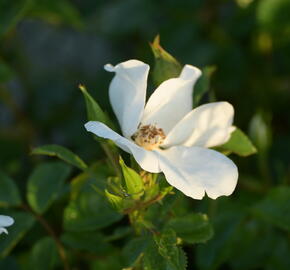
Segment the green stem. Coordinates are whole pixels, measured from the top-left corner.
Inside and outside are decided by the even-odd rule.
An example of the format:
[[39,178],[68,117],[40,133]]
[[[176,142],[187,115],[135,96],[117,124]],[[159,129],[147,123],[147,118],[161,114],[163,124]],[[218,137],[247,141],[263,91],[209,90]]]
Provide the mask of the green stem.
[[49,224],[42,216],[38,214],[34,211],[27,205],[23,204],[22,207],[25,210],[31,213],[39,222],[44,228],[47,232],[53,239],[55,241],[60,258],[62,260],[63,264],[65,270],[69,270],[70,269],[65,249],[54,231]]
[[125,209],[123,212],[125,214],[130,214],[134,212],[135,211],[146,208],[152,204],[160,200],[165,196],[161,194],[159,194],[150,200],[146,202],[142,203],[138,203],[134,206],[130,208]]

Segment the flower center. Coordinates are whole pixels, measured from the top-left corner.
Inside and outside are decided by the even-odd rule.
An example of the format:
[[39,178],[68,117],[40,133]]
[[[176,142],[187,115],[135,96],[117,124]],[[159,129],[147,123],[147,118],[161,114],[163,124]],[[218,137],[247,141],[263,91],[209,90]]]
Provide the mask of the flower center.
[[136,144],[146,149],[147,150],[153,150],[159,148],[159,147],[163,142],[166,137],[163,130],[160,128],[158,128],[154,125],[139,125],[138,130],[133,134],[131,138],[135,141]]

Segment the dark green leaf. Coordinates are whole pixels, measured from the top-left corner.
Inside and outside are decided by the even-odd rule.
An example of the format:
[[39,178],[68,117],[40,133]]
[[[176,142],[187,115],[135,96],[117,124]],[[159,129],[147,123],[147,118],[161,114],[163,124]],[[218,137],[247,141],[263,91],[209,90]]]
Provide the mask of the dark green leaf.
[[204,214],[195,214],[193,213],[186,216],[179,217],[171,219],[166,225],[167,228],[171,228],[176,232],[177,236],[182,238],[185,242],[192,243],[203,243],[209,240],[213,235],[213,229],[210,223],[209,222],[208,217]]
[[[273,42],[277,43],[278,42],[289,44],[289,34],[290,20],[289,16],[290,8],[290,4],[289,0],[263,0],[258,3],[256,11],[257,13],[257,22],[260,27],[263,31],[264,35],[268,34],[272,35],[267,38],[270,39],[270,50],[271,48],[271,36],[273,37]],[[263,42],[267,44],[260,44],[264,47],[267,47],[268,42]]]
[[153,71],[153,78],[154,82],[157,86],[163,82],[164,81],[171,78],[177,77],[179,76],[182,69],[182,67],[178,61],[161,47],[160,42],[160,37],[156,36],[154,40],[150,45],[155,59],[155,65]]
[[25,234],[32,226],[33,225],[35,220],[34,217],[27,213],[21,212],[9,212],[9,215],[14,218],[15,222],[12,226],[8,228],[9,233],[8,235],[2,234],[0,236],[0,258],[3,257],[7,256],[10,252],[17,244],[22,238]]
[[131,234],[133,230],[132,230],[131,226],[120,226],[115,229],[111,235],[107,236],[105,240],[108,241],[106,242],[118,240],[127,236]]
[[132,266],[137,259],[138,259],[142,252],[144,252],[147,247],[148,243],[149,245],[149,241],[148,237],[144,236],[140,237],[138,237],[131,240],[127,243],[123,250],[122,254],[125,260],[126,264],[127,267]]
[[[283,235],[275,235],[275,243],[274,241],[269,245],[267,245],[269,251],[269,256],[263,261],[265,266],[266,263],[266,270],[278,270],[276,269],[283,270],[288,270],[288,269],[290,265],[290,255],[289,257],[290,251],[290,244],[288,239]],[[275,247],[274,249],[271,247]]]
[[12,206],[16,206],[21,204],[21,200],[20,195],[18,189],[13,180],[1,172],[0,173],[0,206],[5,206],[3,207]]
[[234,153],[241,156],[248,156],[256,153],[257,151],[255,147],[247,136],[238,128],[236,128],[232,133],[230,138],[229,141],[222,145],[215,148],[219,151],[229,154],[230,153]]
[[[234,270],[255,269],[264,269],[265,263],[268,264],[267,261],[272,256],[279,246],[281,247],[280,243],[283,243],[283,239],[280,239],[279,234],[277,233],[264,223],[252,219],[248,219],[241,223],[237,231],[233,240],[232,247],[238,246],[238,249],[233,248],[230,252],[228,261]],[[275,249],[273,250],[272,246],[275,246]]]
[[2,83],[8,81],[11,77],[12,79],[13,73],[12,69],[7,65],[7,64],[0,60],[0,83]]
[[32,249],[30,261],[31,268],[34,270],[40,270],[38,269],[46,270],[50,270],[55,269],[56,264],[58,260],[58,254],[56,245],[53,239],[49,237],[45,237],[36,242]]
[[2,0],[0,3],[0,37],[10,30],[12,28],[20,21],[27,11],[31,6],[32,2],[32,0],[12,0],[14,1],[6,0]]
[[0,260],[0,269],[16,270],[20,270],[20,268],[16,261],[16,259],[12,257],[9,256],[5,258]]
[[253,212],[255,215],[263,220],[280,228],[290,231],[290,187],[286,186],[281,186],[275,188],[269,192],[270,193],[253,208]]
[[151,240],[148,245],[144,254],[143,261],[144,270],[166,270],[167,268],[167,264],[165,259],[159,254],[158,247],[154,241],[152,240]]
[[[64,226],[66,230],[73,231],[92,231],[101,228],[105,227],[119,220],[123,216],[116,212],[110,205],[104,194],[102,192],[105,188],[106,175],[100,173],[94,176],[86,174],[81,175],[83,176],[75,179],[71,182],[71,188],[73,196],[72,196],[68,206],[66,208],[64,214]],[[100,191],[101,192],[96,192],[96,189]]]
[[[244,214],[242,210],[235,205],[234,206],[232,201],[230,201],[226,204],[221,204],[220,208],[219,215],[215,217],[214,222],[214,226],[215,236],[210,240],[204,244],[197,245],[196,250],[196,258],[197,268],[201,270],[212,270],[219,269],[220,266],[230,258],[232,250],[237,247],[233,245],[235,237],[242,219],[244,218]],[[228,206],[231,209],[227,209]]]
[[71,25],[79,29],[83,28],[83,23],[80,14],[76,8],[71,1],[65,0],[52,1],[50,0],[40,0],[42,1],[37,1],[35,5],[29,10],[29,16],[35,17],[39,17],[51,23],[66,23]]
[[27,199],[32,209],[38,213],[44,213],[58,197],[65,180],[68,176],[70,172],[70,167],[65,164],[58,162],[53,162],[49,163],[44,163],[35,168],[29,178],[27,185]]
[[155,235],[154,239],[148,240],[144,254],[143,261],[144,270],[185,270],[187,266],[187,260],[186,256],[184,252],[181,248],[177,246],[177,240],[176,235],[173,230],[164,230],[160,235]]
[[106,253],[111,247],[112,246],[105,241],[105,237],[101,234],[96,232],[92,233],[93,232],[65,232],[61,237],[62,242],[63,242],[68,246],[76,250],[86,251],[88,252],[102,254]]
[[62,146],[58,145],[43,145],[45,146],[38,147],[33,149],[31,153],[34,154],[42,155],[55,156],[63,160],[68,163],[77,167],[82,170],[83,170],[87,168],[87,166],[81,158],[68,149]]
[[119,252],[111,252],[108,254],[100,259],[95,259],[91,265],[90,269],[93,270],[113,270],[122,269],[126,270],[123,268],[123,264],[121,260]]
[[159,254],[163,257],[170,268],[170,269],[179,270],[186,269],[186,258],[184,254],[181,250],[177,245],[177,240],[176,233],[171,229],[165,229],[162,233],[161,235],[156,235],[155,234],[154,239],[158,247]]

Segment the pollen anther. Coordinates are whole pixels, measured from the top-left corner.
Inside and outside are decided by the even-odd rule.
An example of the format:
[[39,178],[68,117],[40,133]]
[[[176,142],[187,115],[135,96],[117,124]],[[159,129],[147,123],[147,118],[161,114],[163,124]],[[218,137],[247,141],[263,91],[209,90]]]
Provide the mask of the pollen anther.
[[146,149],[147,150],[153,150],[159,148],[159,147],[163,142],[166,137],[164,131],[160,128],[158,128],[154,125],[140,125],[137,131],[132,135],[132,139],[134,140],[136,144]]

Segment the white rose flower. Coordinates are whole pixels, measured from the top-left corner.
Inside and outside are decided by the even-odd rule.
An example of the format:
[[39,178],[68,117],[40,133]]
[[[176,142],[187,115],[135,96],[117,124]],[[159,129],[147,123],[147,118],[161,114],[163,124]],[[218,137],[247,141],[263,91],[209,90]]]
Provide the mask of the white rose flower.
[[150,66],[138,60],[130,60],[114,66],[107,64],[105,70],[116,73],[109,87],[109,98],[121,128],[123,137],[101,122],[91,121],[85,124],[86,129],[100,137],[112,140],[117,145],[126,152],[132,154],[142,169],[154,173],[163,172],[168,182],[186,195],[195,199],[202,199],[206,193],[210,198],[215,199],[220,196],[224,195],[228,196],[233,192],[237,183],[238,175],[237,166],[228,158],[219,152],[207,148],[220,145],[226,142],[234,129],[232,125],[234,112],[232,105],[227,102],[218,102],[202,105],[192,110],[192,96],[194,84],[201,75],[201,71],[196,67],[189,65],[185,65],[179,77],[164,81],[153,93],[145,106],[148,71]]
[[11,217],[3,215],[0,215],[0,234],[4,233],[3,232],[7,234],[8,234],[8,232],[6,228],[4,227],[8,227],[12,225],[13,225],[14,221],[15,220]]

